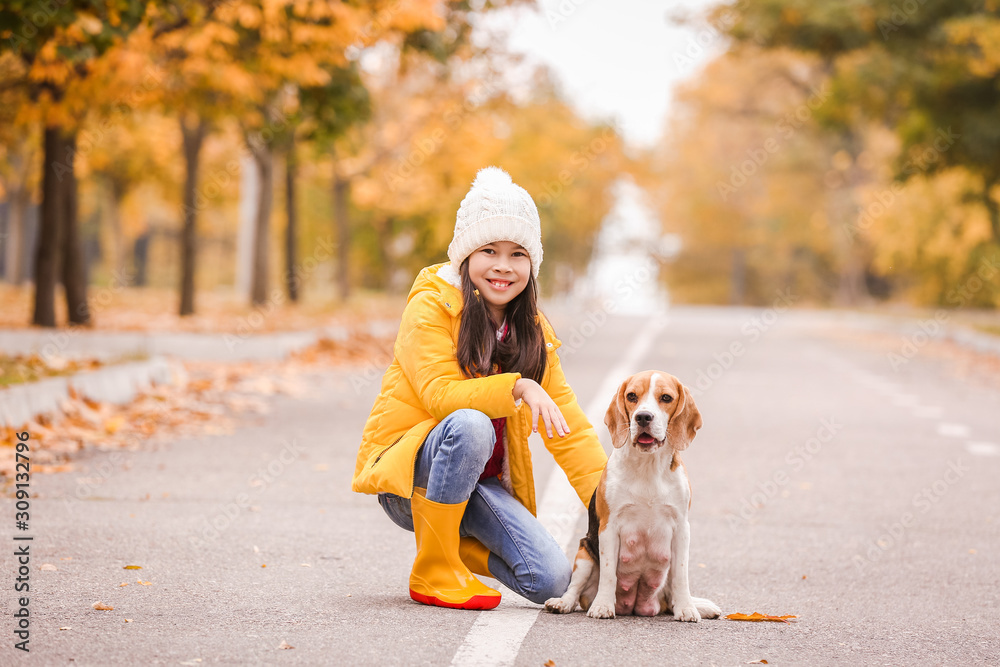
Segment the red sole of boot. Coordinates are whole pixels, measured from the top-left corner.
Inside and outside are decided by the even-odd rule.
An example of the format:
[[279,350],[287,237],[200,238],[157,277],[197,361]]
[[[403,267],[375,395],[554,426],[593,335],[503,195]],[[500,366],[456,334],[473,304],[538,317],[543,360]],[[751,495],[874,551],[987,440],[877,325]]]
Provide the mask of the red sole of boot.
[[487,610],[492,609],[498,606],[500,602],[500,596],[474,596],[467,601],[462,603],[452,603],[441,600],[435,597],[421,594],[410,589],[410,598],[416,601],[428,605],[459,609],[482,610]]

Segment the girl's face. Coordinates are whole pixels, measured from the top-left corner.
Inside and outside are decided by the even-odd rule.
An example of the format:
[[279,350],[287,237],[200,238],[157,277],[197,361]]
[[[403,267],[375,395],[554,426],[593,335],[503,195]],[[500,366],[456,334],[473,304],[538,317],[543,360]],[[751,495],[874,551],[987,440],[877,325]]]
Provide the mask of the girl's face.
[[497,241],[480,247],[469,256],[468,270],[470,278],[498,323],[502,321],[507,305],[526,288],[531,272],[531,264],[529,256],[522,246],[510,241]]

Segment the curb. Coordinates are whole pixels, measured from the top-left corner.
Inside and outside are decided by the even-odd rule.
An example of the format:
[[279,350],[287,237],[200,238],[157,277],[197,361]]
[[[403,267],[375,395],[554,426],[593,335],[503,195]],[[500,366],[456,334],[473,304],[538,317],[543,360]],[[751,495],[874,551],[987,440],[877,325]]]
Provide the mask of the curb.
[[[180,332],[168,333],[61,330],[0,330],[0,349],[9,355],[82,356],[107,360],[112,356],[132,354],[154,357],[163,356],[195,361],[284,360],[292,353],[314,344],[322,337],[345,341],[349,336],[349,328],[338,326],[308,330],[265,334],[201,333]],[[399,321],[377,320],[369,323],[367,329],[371,334],[394,333],[398,330]]]
[[969,351],[1000,357],[1000,336],[983,333],[965,325],[948,322],[948,317],[905,315],[890,313],[885,314],[851,311],[831,311],[810,310],[796,312],[817,318],[808,323],[812,326],[822,326],[826,323],[837,324],[859,330],[900,336],[900,345],[919,348],[928,341],[942,341],[951,342]]
[[857,320],[850,323],[861,328],[878,329],[886,332],[900,335],[904,343],[910,341],[918,345],[922,339],[948,341],[968,350],[1000,357],[1000,337],[982,333],[963,325],[950,323],[932,316],[921,318],[913,316],[900,317],[892,315],[856,314]]
[[944,337],[965,348],[974,350],[981,353],[991,354],[1000,358],[1000,337],[987,334],[961,326],[949,327]]
[[48,378],[34,382],[14,385],[0,390],[0,424],[7,427],[18,428],[41,414],[49,414],[61,411],[61,404],[70,397],[70,387],[79,395],[93,400],[121,404],[131,401],[137,393],[148,388],[153,384],[170,384],[183,381],[184,372],[177,363],[161,357],[147,360],[120,364],[78,373],[71,376]]
[[[147,360],[110,365],[93,371],[85,371],[69,376],[53,377],[0,389],[0,425],[17,428],[39,415],[59,412],[62,402],[68,399],[71,386],[78,395],[97,401],[125,404],[153,384],[184,383],[185,372],[178,360],[240,361],[245,360],[283,360],[294,352],[314,344],[323,337],[345,342],[350,336],[349,328],[338,326],[299,332],[253,335],[241,338],[230,334],[115,332],[12,330],[0,330],[0,349],[9,354],[38,354],[42,356],[88,356],[106,360],[126,354],[143,354],[152,357]],[[367,331],[375,336],[396,334],[400,322],[393,320],[377,320],[369,323]]]

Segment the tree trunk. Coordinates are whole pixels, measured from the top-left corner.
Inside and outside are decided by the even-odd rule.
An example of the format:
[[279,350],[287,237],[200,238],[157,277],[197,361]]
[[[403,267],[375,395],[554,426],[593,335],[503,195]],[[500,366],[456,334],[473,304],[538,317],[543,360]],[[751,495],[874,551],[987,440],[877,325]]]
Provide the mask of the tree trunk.
[[11,146],[8,156],[9,165],[15,176],[6,182],[10,186],[9,197],[9,214],[6,233],[5,277],[11,284],[20,285],[26,278],[27,259],[25,247],[29,237],[27,213],[30,202],[30,193],[26,184],[25,169],[27,149],[21,141]]
[[855,307],[870,302],[871,298],[865,281],[866,263],[863,258],[865,235],[848,232],[856,221],[859,208],[856,197],[859,187],[866,182],[857,163],[857,159],[862,150],[860,138],[852,129],[841,133],[841,142],[851,159],[851,163],[844,176],[844,184],[830,192],[828,196],[828,215],[833,224],[830,229],[836,234],[834,246],[838,259],[838,282],[834,295],[834,304],[843,307]]
[[124,183],[112,177],[107,177],[105,181],[106,189],[106,202],[108,209],[108,219],[110,223],[110,245],[112,249],[112,266],[114,270],[121,271],[126,267],[126,255],[123,230],[122,229],[121,210],[122,204],[126,191],[126,187]]
[[56,172],[57,162],[62,155],[63,144],[60,127],[46,127],[44,131],[42,198],[35,264],[35,286],[33,324],[40,326],[52,327],[56,326],[55,313],[55,289],[57,281],[57,262],[60,243],[61,218],[62,210],[60,199],[59,177]]
[[260,185],[258,171],[253,153],[249,151],[241,156],[239,165],[240,171],[238,222],[236,241],[234,285],[237,294],[241,298],[249,298],[253,263],[253,243],[256,211]]
[[730,305],[744,305],[746,298],[746,275],[747,271],[746,262],[746,251],[742,248],[733,248],[731,256]]
[[379,255],[378,259],[382,278],[381,289],[391,294],[394,290],[394,277],[398,259],[394,245],[395,241],[393,233],[394,219],[389,216],[378,216],[373,224],[376,231],[377,241],[376,245]]
[[137,238],[133,245],[133,260],[135,271],[134,285],[138,287],[147,286],[148,247],[152,236],[151,232],[148,230]]
[[988,214],[989,219],[994,242],[1000,245],[1000,205],[991,195],[991,191],[996,184],[998,179],[996,175],[984,175],[984,181],[982,194],[983,202]]
[[350,234],[350,228],[348,216],[348,204],[350,193],[350,181],[340,176],[335,174],[333,191],[334,207],[334,213],[338,244],[338,268],[337,275],[341,300],[346,301],[350,295],[349,266]]
[[294,138],[287,149],[285,166],[286,212],[287,222],[285,238],[286,272],[286,289],[290,302],[297,302],[299,295],[299,280],[296,274],[296,257],[297,217],[295,197],[296,162]]
[[837,274],[837,283],[833,295],[834,303],[841,307],[856,307],[869,300],[869,296],[865,282],[865,268],[860,256],[860,245],[865,242],[861,235],[849,233],[853,223],[852,216],[856,215],[857,208],[851,187],[842,187],[830,192],[828,196],[828,217],[832,221],[831,232],[835,234],[833,246],[838,261]]
[[27,222],[26,215],[30,197],[22,182],[17,188],[12,190],[10,194],[10,206],[7,230],[5,268],[7,281],[15,285],[21,284],[25,278],[25,263],[24,249],[27,232]]
[[74,168],[76,145],[76,135],[75,131],[64,138],[64,150],[65,156],[64,169],[60,180],[62,216],[62,280],[65,290],[68,318],[70,324],[85,325],[90,324],[90,315],[87,300],[87,271],[80,241],[77,214],[78,204],[77,181]]
[[258,170],[260,187],[255,222],[252,259],[251,300],[252,305],[263,305],[267,298],[269,223],[273,201],[273,152],[271,147],[262,142],[256,144],[250,143]]
[[200,152],[207,129],[205,121],[199,117],[183,115],[181,119],[182,139],[186,171],[183,195],[183,223],[181,239],[181,266],[179,315],[184,316],[195,314],[194,302],[196,255],[197,203],[196,193]]

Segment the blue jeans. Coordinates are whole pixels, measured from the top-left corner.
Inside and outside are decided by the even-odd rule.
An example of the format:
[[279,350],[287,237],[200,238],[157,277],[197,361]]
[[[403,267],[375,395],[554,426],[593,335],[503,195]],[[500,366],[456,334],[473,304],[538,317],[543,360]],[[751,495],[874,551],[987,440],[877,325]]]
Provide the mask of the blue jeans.
[[[469,500],[459,530],[460,536],[473,536],[489,549],[488,567],[492,576],[528,600],[540,604],[551,597],[561,596],[567,590],[572,570],[568,559],[556,541],[528,510],[504,489],[497,477],[477,481],[494,449],[496,435],[490,418],[483,412],[473,409],[460,409],[450,414],[428,434],[417,456],[413,485],[427,489],[426,498],[439,503],[454,504]],[[393,522],[406,530],[414,531],[410,500],[393,494],[380,493],[377,500]]]

